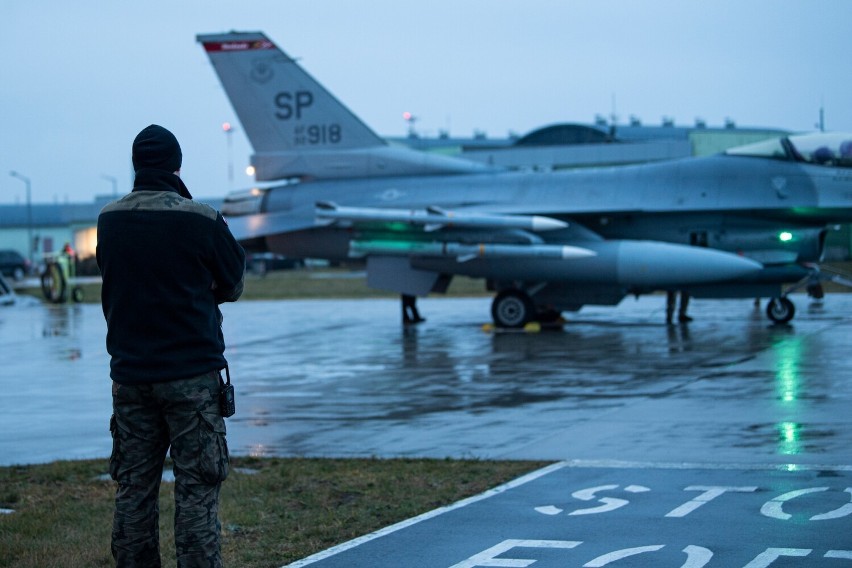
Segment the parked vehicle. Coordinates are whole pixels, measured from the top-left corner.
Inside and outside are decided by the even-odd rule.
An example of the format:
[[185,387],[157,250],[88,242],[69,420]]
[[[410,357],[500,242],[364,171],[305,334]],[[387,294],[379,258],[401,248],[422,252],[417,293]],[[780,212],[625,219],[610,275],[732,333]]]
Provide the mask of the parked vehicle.
[[0,306],[9,305],[13,305],[16,301],[16,295],[14,290],[11,286],[5,279],[1,273],[0,275]]
[[31,263],[15,250],[8,249],[0,250],[0,274],[10,277],[17,281],[22,280],[29,272]]
[[58,304],[65,303],[69,297],[75,302],[83,302],[84,294],[82,287],[77,283],[76,272],[76,260],[73,254],[73,250],[68,245],[62,253],[45,255],[45,266],[40,278],[43,294],[48,301]]
[[256,253],[247,255],[246,264],[248,271],[263,276],[269,271],[277,270],[292,269],[304,266],[304,259],[297,259],[274,253]]

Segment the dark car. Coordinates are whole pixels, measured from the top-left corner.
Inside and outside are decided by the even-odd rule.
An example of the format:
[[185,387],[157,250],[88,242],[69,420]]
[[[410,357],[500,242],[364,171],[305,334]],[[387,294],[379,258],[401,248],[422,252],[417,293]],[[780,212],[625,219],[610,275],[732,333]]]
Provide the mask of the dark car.
[[259,275],[264,275],[269,271],[298,268],[304,265],[304,261],[301,259],[290,258],[279,254],[271,253],[255,253],[247,255],[246,266],[249,271]]
[[5,276],[9,276],[16,280],[21,280],[29,271],[30,263],[16,250],[6,250],[0,250],[0,272]]

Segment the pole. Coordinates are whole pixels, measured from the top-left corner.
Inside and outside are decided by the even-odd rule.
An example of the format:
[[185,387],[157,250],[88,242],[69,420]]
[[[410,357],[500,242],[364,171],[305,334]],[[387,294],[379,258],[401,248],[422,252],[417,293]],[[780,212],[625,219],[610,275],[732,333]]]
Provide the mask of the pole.
[[15,171],[11,171],[10,175],[21,180],[25,183],[26,189],[27,222],[27,233],[28,245],[27,243],[28,258],[30,262],[30,266],[33,266],[34,258],[33,252],[32,219],[31,192],[31,182],[29,178],[20,174]]
[[232,125],[226,121],[222,126],[222,128],[226,135],[228,150],[228,180],[229,184],[228,187],[229,191],[234,189],[234,173],[233,154],[232,135],[234,130]]
[[111,182],[112,183],[113,193],[113,197],[116,198],[118,197],[117,186],[117,180],[115,177],[104,174],[102,174],[101,177],[106,180]]

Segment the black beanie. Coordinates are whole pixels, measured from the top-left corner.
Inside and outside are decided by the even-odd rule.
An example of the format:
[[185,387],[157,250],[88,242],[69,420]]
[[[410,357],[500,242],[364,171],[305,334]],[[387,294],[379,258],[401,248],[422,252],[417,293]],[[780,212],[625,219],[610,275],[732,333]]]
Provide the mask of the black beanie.
[[179,143],[173,134],[168,130],[158,125],[152,124],[141,131],[134,140],[132,147],[132,161],[135,172],[143,168],[159,169],[171,172],[178,171],[181,167],[182,155]]

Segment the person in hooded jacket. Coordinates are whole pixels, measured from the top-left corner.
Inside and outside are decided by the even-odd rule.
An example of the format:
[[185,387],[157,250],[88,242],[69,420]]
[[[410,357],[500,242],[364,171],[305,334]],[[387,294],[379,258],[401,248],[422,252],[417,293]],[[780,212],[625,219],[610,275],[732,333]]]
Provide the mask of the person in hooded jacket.
[[109,423],[113,442],[109,471],[117,483],[111,549],[118,566],[160,566],[158,523],[158,496],[167,450],[173,459],[175,483],[175,541],[178,567],[222,566],[218,512],[220,485],[228,475],[229,461],[224,420],[220,408],[221,370],[227,367],[219,304],[237,300],[243,291],[245,255],[219,212],[194,200],[180,177],[182,155],[179,143],[169,130],[152,124],[139,133],[131,146],[135,178],[132,192],[106,206],[99,215],[96,259],[103,278],[102,306],[107,325],[106,345],[110,360],[114,412]]

